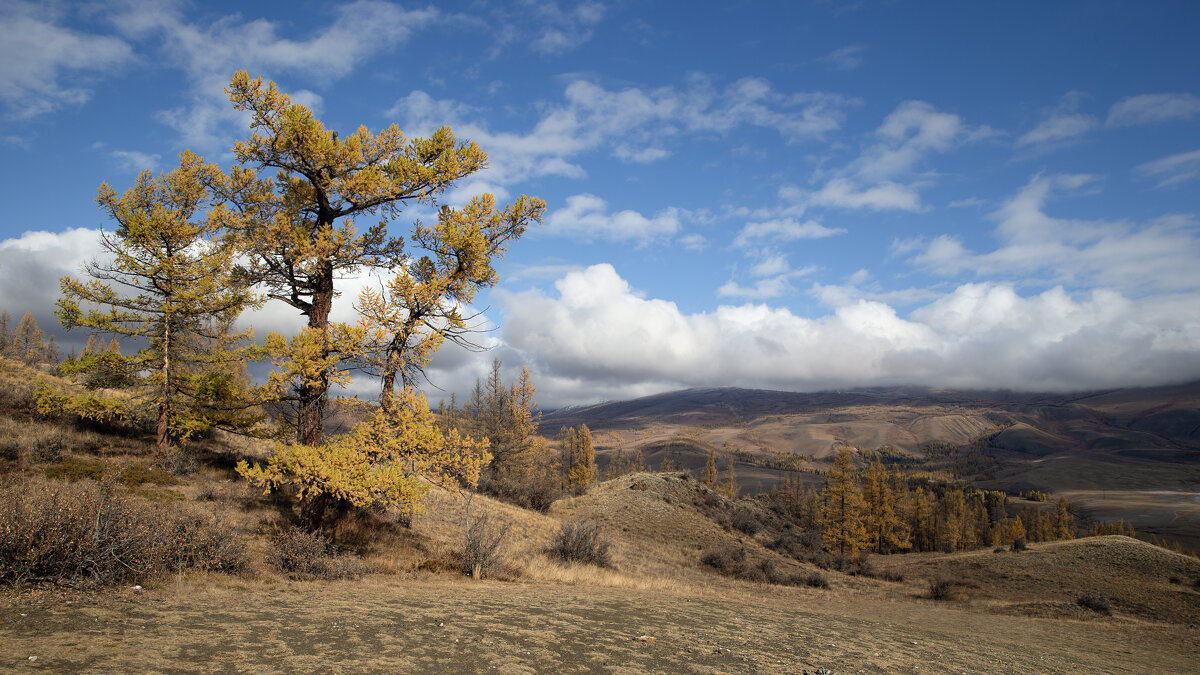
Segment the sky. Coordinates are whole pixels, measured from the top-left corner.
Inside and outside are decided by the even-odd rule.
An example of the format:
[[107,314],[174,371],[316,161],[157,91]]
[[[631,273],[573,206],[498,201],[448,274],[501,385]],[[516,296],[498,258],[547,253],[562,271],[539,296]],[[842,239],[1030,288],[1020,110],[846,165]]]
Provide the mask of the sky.
[[[488,191],[503,203],[525,193],[546,200],[547,215],[498,261],[499,285],[479,295],[481,352],[445,348],[429,369],[431,399],[465,394],[499,357],[508,375],[528,365],[543,408],[627,398],[689,387],[733,386],[805,391],[895,385],[1062,392],[1200,380],[1200,3],[1111,1],[978,3],[881,1],[687,2],[447,2],[427,5],[376,0],[236,3],[125,0],[67,3],[0,0],[0,160],[5,217],[0,223],[0,305],[17,318],[27,310],[69,350],[87,337],[63,332],[52,316],[59,280],[96,255],[99,228],[114,229],[94,203],[101,182],[127,190],[140,170],[168,171],[185,148],[230,167],[233,142],[249,135],[246,117],[230,108],[224,88],[238,69],[273,80],[335,131],[398,125],[412,138],[446,125],[487,152],[490,166],[443,195],[451,206]],[[244,319],[259,335],[300,325],[294,309],[275,303]],[[334,318],[353,320],[353,299],[369,278],[342,279]],[[413,210],[390,225],[398,236],[429,211]],[[350,390],[369,397],[377,385],[359,378]]]

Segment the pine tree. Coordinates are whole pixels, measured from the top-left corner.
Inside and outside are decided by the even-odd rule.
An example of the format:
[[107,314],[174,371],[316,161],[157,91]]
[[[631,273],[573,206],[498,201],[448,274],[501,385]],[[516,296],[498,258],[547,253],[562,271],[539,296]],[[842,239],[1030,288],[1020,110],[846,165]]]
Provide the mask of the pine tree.
[[13,339],[11,334],[9,325],[11,320],[11,316],[7,309],[0,310],[0,357],[6,357],[13,356]]
[[894,506],[896,502],[887,473],[879,462],[874,462],[867,471],[863,493],[866,509],[866,522],[869,546],[877,553],[890,553],[908,546],[908,534],[906,525],[897,516]]
[[[438,197],[460,180],[486,167],[486,154],[474,143],[458,143],[450,129],[442,127],[426,139],[407,139],[395,124],[375,135],[364,126],[342,138],[322,124],[308,108],[294,103],[274,85],[238,72],[227,90],[235,110],[250,112],[252,136],[234,145],[237,169],[215,186],[233,206],[218,212],[225,226],[236,234],[249,277],[267,287],[269,297],[289,305],[306,318],[308,326],[297,337],[268,339],[278,373],[271,381],[275,395],[293,399],[297,403],[296,441],[316,448],[321,445],[329,389],[350,381],[346,366],[364,358],[364,349],[377,349],[375,357],[366,359],[385,380],[418,369],[446,335],[436,323],[437,317],[453,319],[454,296],[474,285],[493,282],[488,262],[523,224],[540,217],[544,204],[538,199],[522,198],[498,214],[489,198],[479,198],[462,210],[439,209],[438,224],[432,228],[415,227],[413,241],[431,255],[415,262],[403,253],[404,238],[389,235],[388,222],[414,203],[438,209]],[[329,319],[338,279],[365,267],[393,270],[400,281],[361,326],[336,325]],[[363,231],[356,230],[353,218],[376,218],[376,224]],[[453,281],[459,254],[471,267]],[[426,317],[433,326],[408,321],[416,314]],[[276,174],[274,178],[259,178],[259,172]]]
[[45,347],[44,333],[40,328],[31,312],[26,312],[19,322],[13,334],[14,353],[16,357],[29,364],[40,363],[44,359]]
[[[90,353],[64,365],[64,372],[104,376],[104,384],[120,384],[137,390],[145,403],[157,409],[156,447],[163,452],[172,438],[184,438],[212,424],[197,404],[202,389],[212,389],[221,363],[245,360],[246,352],[236,344],[245,336],[208,334],[213,317],[230,320],[256,300],[230,275],[236,250],[220,237],[215,220],[200,215],[213,200],[205,185],[217,180],[221,170],[189,152],[184,152],[178,168],[155,178],[149,170],[140,173],[133,187],[120,196],[108,184],[101,185],[97,201],[103,211],[119,224],[114,233],[101,233],[101,246],[112,258],[112,262],[90,262],[85,269],[92,281],[63,277],[57,315],[66,329],[85,328],[114,335],[105,354]],[[146,345],[128,356],[120,354],[115,335],[131,337]],[[198,338],[211,338],[210,349],[197,350]]]
[[923,488],[918,486],[913,492],[909,512],[909,526],[914,548],[919,551],[931,551],[934,547],[933,535],[930,526],[930,508],[929,501]]
[[572,463],[568,477],[568,486],[575,492],[582,492],[595,481],[597,474],[594,445],[590,431],[586,425],[581,425],[573,436],[575,445],[572,451]]
[[1060,496],[1056,502],[1056,507],[1054,523],[1054,535],[1056,539],[1064,540],[1074,538],[1073,529],[1073,517],[1069,510],[1069,503],[1066,498]]
[[474,328],[468,323],[472,317],[463,314],[463,308],[471,302],[479,289],[493,286],[499,278],[491,264],[504,255],[507,243],[519,239],[530,222],[540,222],[545,205],[539,200],[522,197],[502,211],[498,210],[491,194],[472,199],[461,211],[442,206],[435,227],[416,226],[411,241],[426,254],[417,259],[408,258],[378,291],[369,287],[363,289],[356,304],[364,337],[362,349],[353,356],[354,363],[366,372],[382,377],[381,405],[388,407],[398,376],[403,386],[414,386],[434,353],[448,340],[463,347],[474,348],[469,338]]
[[702,483],[710,488],[715,488],[719,479],[718,471],[716,465],[715,450],[710,449],[707,456],[706,462],[701,479]]
[[820,514],[824,540],[828,549],[837,553],[841,559],[853,558],[868,545],[868,535],[864,518],[865,506],[856,477],[856,472],[849,450],[844,446],[839,449],[833,466],[828,475],[822,497],[824,505]]
[[735,471],[735,463],[734,458],[731,454],[727,465],[726,476],[724,488],[724,493],[727,498],[731,500],[735,500],[739,498],[740,490]]

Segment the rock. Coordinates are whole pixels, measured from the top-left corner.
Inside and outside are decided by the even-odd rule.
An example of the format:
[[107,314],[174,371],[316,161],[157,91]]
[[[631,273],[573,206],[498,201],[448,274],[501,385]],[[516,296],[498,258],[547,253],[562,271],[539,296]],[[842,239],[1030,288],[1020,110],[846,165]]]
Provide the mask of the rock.
[[655,643],[657,638],[647,635],[642,635],[634,639],[640,642]]
[[713,652],[719,655],[724,655],[732,653],[730,649],[719,647]]

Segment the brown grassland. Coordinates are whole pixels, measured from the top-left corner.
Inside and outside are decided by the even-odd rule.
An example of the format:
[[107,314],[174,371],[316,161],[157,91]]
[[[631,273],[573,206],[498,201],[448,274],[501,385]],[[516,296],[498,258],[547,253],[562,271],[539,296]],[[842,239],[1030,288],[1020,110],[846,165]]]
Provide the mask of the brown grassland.
[[[63,672],[819,672],[1193,672],[1200,649],[1200,560],[1116,535],[1031,544],[1026,551],[927,553],[871,557],[876,577],[822,570],[770,548],[771,528],[753,534],[720,525],[710,511],[733,507],[685,473],[633,473],[595,485],[586,494],[557,501],[543,514],[479,496],[434,489],[406,528],[391,513],[369,511],[343,518],[331,535],[362,565],[349,579],[292,579],[271,563],[270,541],[291,519],[291,501],[250,489],[232,470],[236,459],[265,456],[265,444],[219,435],[193,448],[194,460],[153,457],[151,439],[38,419],[27,402],[37,373],[0,360],[0,459],[7,484],[60,484],[109,478],[124,497],[165,510],[196,507],[212,513],[244,543],[245,567],[238,575],[188,570],[106,586],[78,582],[32,583],[0,589],[0,669]],[[460,572],[468,512],[510,527],[501,550],[503,562],[494,579],[472,580]],[[703,553],[718,548],[735,549],[788,575],[824,575],[829,587],[787,586],[722,577],[701,562]],[[611,543],[610,567],[564,562],[546,554],[562,523],[582,520],[598,523]],[[944,579],[950,588],[944,600],[929,599],[931,581]],[[736,505],[771,520],[759,502],[744,498]],[[1082,597],[1102,598],[1108,612],[1082,606]]]

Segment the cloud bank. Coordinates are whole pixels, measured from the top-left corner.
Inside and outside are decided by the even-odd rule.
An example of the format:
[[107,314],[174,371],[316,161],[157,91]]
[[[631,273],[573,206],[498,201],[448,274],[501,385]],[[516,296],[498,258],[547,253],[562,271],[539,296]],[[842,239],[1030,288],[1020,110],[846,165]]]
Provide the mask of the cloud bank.
[[725,305],[711,312],[687,314],[671,301],[643,297],[607,263],[566,274],[556,282],[554,295],[537,290],[502,295],[507,312],[502,341],[537,367],[536,376],[557,400],[595,400],[595,396],[571,383],[595,383],[602,391],[641,392],[697,386],[739,386],[805,390],[830,388],[906,384],[968,388],[1003,388],[1062,391],[1171,382],[1200,377],[1200,295],[1189,293],[1134,300],[1113,291],[1097,290],[1074,297],[1060,287],[1022,297],[1011,284],[967,283],[902,317],[886,303],[861,299],[848,301],[825,317],[809,318],[763,304]]

